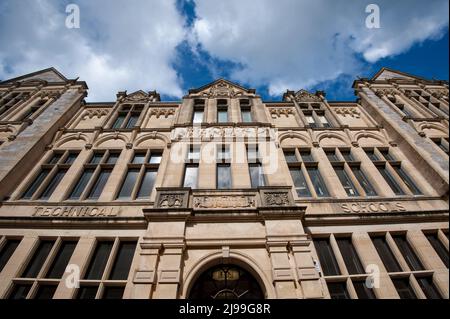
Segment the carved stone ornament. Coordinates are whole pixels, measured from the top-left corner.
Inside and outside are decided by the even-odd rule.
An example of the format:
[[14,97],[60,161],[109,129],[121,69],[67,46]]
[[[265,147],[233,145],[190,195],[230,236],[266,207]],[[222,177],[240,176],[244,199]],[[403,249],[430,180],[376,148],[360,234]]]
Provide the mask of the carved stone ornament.
[[176,128],[172,130],[171,135],[171,140],[174,141],[188,140],[195,139],[203,141],[210,141],[215,139],[228,138],[234,138],[239,139],[252,138],[265,139],[269,138],[272,140],[276,140],[276,131],[270,128],[266,127],[247,127],[243,128],[237,127],[212,127],[208,128],[190,127],[185,127],[181,128]]
[[289,117],[289,115],[294,115],[293,110],[292,108],[282,108],[276,107],[278,108],[270,108],[269,111],[273,119],[274,118],[280,118],[283,114],[285,117]]
[[340,108],[335,108],[335,113],[344,117],[348,116],[350,117],[357,118],[357,119],[361,118],[361,114],[359,110],[355,107],[338,107]]
[[220,81],[210,88],[206,92],[202,93],[202,96],[210,98],[221,98],[219,97],[227,98],[231,98],[244,95],[242,91],[235,88],[231,85],[223,81]]
[[150,117],[153,116],[157,117],[155,118],[161,118],[159,117],[164,116],[164,118],[168,118],[170,116],[174,116],[175,114],[175,109],[171,108],[152,108],[150,111]]
[[448,100],[449,93],[448,90],[444,89],[428,89],[431,95],[437,99],[444,99]]
[[310,93],[305,90],[299,90],[295,95],[295,101],[300,102],[322,102],[321,98],[318,96]]
[[200,196],[198,197],[194,197],[193,202],[194,208],[199,209],[213,209],[234,208],[238,209],[239,208],[252,208],[256,207],[255,196]]
[[163,208],[178,208],[183,207],[184,195],[182,194],[164,194],[160,196],[158,203],[158,207]]
[[377,89],[375,90],[375,94],[379,97],[390,95],[394,95],[398,93],[397,92],[395,89],[391,88],[384,88],[382,89]]
[[103,116],[104,116],[108,115],[108,111],[104,109],[88,109],[90,110],[86,110],[85,115],[84,113],[83,119],[90,118],[90,119],[94,117],[100,118]]
[[286,192],[275,192],[273,193],[265,193],[264,196],[264,201],[267,206],[289,206],[290,202],[288,193]]
[[124,102],[139,103],[141,103],[154,102],[158,100],[158,95],[157,93],[152,91],[148,94],[142,91],[138,91],[128,95],[124,98]]

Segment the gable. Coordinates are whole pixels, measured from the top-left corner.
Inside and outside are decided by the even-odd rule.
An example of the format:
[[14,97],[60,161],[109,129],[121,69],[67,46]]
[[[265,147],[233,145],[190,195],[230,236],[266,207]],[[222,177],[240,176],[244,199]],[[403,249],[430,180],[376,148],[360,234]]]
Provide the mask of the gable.
[[189,90],[189,95],[212,98],[225,97],[229,97],[248,96],[248,95],[255,96],[255,89],[248,89],[241,86],[232,82],[228,81],[224,79],[219,79],[209,84],[204,86],[197,89],[193,89]]
[[402,72],[385,68],[383,68],[371,79],[374,80],[380,80],[395,79],[414,80],[419,79],[418,77]]
[[58,71],[54,68],[49,68],[47,69],[46,69],[31,73],[18,77],[3,81],[2,84],[13,82],[31,82],[38,81],[36,82],[42,81],[55,83],[53,82],[61,82],[65,83],[69,80]]

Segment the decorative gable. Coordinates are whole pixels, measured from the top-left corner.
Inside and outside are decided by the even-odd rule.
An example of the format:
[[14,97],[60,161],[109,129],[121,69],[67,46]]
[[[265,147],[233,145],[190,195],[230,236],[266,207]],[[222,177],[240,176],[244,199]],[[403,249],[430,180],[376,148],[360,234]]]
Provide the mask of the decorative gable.
[[373,80],[383,80],[394,79],[413,80],[419,79],[421,78],[402,72],[386,68],[382,68],[372,79]]
[[307,91],[302,89],[303,90],[300,90],[296,93],[295,94],[294,99],[298,102],[322,102],[321,98],[317,95],[314,95]]
[[222,79],[220,79],[212,83],[202,87],[198,89],[189,90],[189,95],[194,96],[212,98],[219,98],[221,97],[226,98],[230,98],[242,96],[255,96],[255,90],[251,89],[247,89],[229,81]]
[[51,82],[51,83],[60,82],[65,83],[69,80],[67,78],[54,68],[54,67],[42,70],[25,75],[7,80],[1,83],[9,83],[18,82],[31,84],[35,83],[40,84]]
[[152,91],[148,93],[145,92],[141,90],[135,92],[128,95],[125,92],[121,94],[126,97],[123,100],[123,102],[136,103],[144,103],[160,101],[160,96],[156,91]]

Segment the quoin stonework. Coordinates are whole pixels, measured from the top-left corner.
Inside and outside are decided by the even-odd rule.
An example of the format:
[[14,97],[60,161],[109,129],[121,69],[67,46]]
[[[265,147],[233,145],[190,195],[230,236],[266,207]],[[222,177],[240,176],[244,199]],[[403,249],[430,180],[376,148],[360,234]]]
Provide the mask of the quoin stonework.
[[374,298],[449,298],[448,250],[449,142],[449,87],[446,81],[431,80],[384,68],[369,79],[359,79],[354,82],[356,101],[328,101],[324,91],[287,90],[280,101],[264,102],[256,91],[222,79],[190,91],[179,101],[162,101],[157,91],[118,92],[116,102],[86,103],[88,84],[77,79],[68,79],[53,68],[0,82],[0,298],[11,299],[101,299],[106,298],[143,299],[176,298],[184,299],[341,298],[361,299]]

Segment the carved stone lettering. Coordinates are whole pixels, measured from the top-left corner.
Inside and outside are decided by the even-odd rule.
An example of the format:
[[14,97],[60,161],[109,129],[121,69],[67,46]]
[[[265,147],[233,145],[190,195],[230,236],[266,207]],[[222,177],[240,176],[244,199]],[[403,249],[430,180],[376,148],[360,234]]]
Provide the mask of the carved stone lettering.
[[63,206],[47,207],[43,207],[37,206],[32,216],[37,217],[93,217],[105,217],[103,218],[119,216],[121,212],[121,209],[117,207],[98,207],[76,206]]
[[199,197],[195,197],[193,202],[194,208],[201,209],[209,209],[232,208],[254,208],[256,205],[254,196],[203,196]]
[[344,213],[373,213],[394,212],[403,212],[407,210],[402,203],[397,202],[393,203],[387,202],[383,202],[379,203],[345,203],[340,205]]

